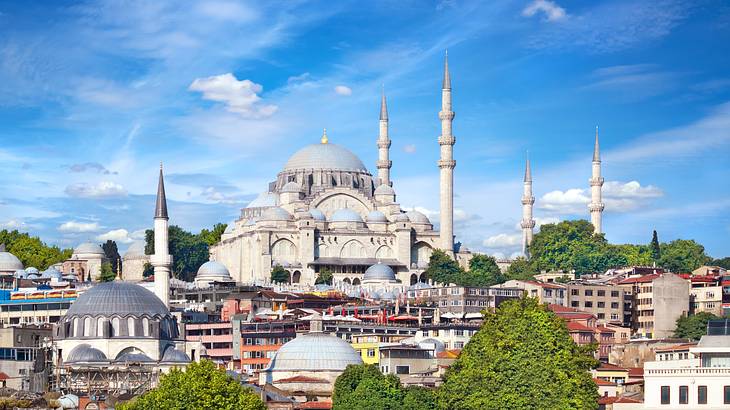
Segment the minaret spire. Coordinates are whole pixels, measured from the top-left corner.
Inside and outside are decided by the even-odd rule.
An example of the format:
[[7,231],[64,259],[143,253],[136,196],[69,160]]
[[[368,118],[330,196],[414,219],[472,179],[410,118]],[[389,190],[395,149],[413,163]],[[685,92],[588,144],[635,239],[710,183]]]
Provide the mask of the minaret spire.
[[441,249],[453,256],[454,245],[453,226],[453,173],[456,163],[453,157],[453,147],[455,143],[455,139],[452,133],[452,125],[455,114],[452,110],[452,104],[451,83],[448,65],[448,53],[446,52],[444,63],[444,71],[442,87],[442,106],[439,114],[439,118],[441,122],[441,134],[438,139],[440,147],[440,160],[437,162],[440,169],[440,235]]
[[528,250],[533,238],[533,231],[535,224],[533,217],[533,206],[535,199],[532,193],[532,179],[530,162],[528,153],[525,166],[524,185],[523,194],[521,201],[523,208],[523,215],[521,223],[521,227],[523,232],[522,249],[523,255],[528,256]]
[[596,126],[595,142],[592,165],[592,176],[589,181],[591,188],[591,202],[588,206],[595,233],[602,233],[602,213],[606,205],[602,201],[602,187],[604,183],[604,179],[601,175],[601,165],[598,130],[598,126]]
[[165,191],[162,165],[161,163],[160,168],[154,222],[154,254],[151,256],[150,261],[154,268],[154,285],[155,293],[166,306],[169,307],[169,278],[172,262],[172,258],[169,253],[168,234],[168,227],[169,221]]
[[390,170],[392,166],[392,161],[389,160],[389,149],[391,145],[391,141],[389,138],[388,127],[389,129],[386,97],[383,86],[383,90],[381,96],[381,102],[379,122],[379,136],[377,141],[378,151],[378,160],[376,164],[378,171],[379,184],[388,186],[392,185],[390,178]]

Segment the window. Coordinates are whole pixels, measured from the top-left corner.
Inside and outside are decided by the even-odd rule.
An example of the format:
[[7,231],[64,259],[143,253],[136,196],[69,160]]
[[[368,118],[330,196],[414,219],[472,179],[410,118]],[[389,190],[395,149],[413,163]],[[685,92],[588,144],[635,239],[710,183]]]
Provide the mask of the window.
[[593,306],[591,301],[585,301],[584,303],[584,307],[588,308]]
[[618,309],[619,307],[619,303],[617,302],[611,302],[611,308],[614,309]]
[[605,290],[598,290],[597,292],[597,296],[601,297],[605,296]]
[[370,357],[375,357],[375,350],[373,349],[368,349],[367,352],[367,356]]
[[707,386],[698,386],[698,404],[707,404]]
[[611,313],[611,320],[614,321],[619,320],[619,315],[615,313]]
[[603,320],[601,319],[605,319],[605,314],[603,313],[598,313],[597,316],[597,318]]
[[670,404],[670,386],[661,386],[661,403],[662,405],[666,405]]
[[571,295],[576,296],[579,294],[579,293],[578,289],[571,289]]
[[585,296],[593,296],[593,291],[591,290],[585,290],[584,293]]
[[619,291],[611,291],[611,297],[619,297]]
[[396,366],[396,374],[409,374],[409,366]]
[[605,302],[601,301],[597,302],[598,309],[599,308],[604,308],[605,306]]
[[679,386],[679,404],[688,404],[688,386]]
[[579,301],[572,301],[571,303],[571,307],[573,307],[578,308],[579,306]]
[[730,386],[724,386],[724,404],[730,404]]

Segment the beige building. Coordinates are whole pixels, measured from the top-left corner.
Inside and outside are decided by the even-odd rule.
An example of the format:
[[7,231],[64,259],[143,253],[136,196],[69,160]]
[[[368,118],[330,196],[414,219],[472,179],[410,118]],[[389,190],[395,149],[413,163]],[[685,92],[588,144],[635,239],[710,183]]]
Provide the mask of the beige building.
[[491,287],[494,288],[514,288],[523,290],[527,296],[537,298],[541,303],[552,304],[563,306],[567,306],[568,301],[567,294],[567,287],[559,284],[534,281],[510,280],[500,284]]
[[690,286],[689,282],[676,274],[668,273],[652,274],[622,280],[619,284],[632,294],[632,328],[635,334],[650,339],[658,339],[672,337],[676,326],[676,320],[689,312],[690,304]]
[[62,271],[64,275],[75,275],[78,281],[86,281],[89,277],[93,280],[97,281],[101,273],[101,267],[104,262],[108,262],[103,249],[97,244],[89,242],[85,242],[76,247],[73,252],[71,258],[63,262],[62,267]]
[[138,241],[132,243],[122,257],[122,278],[126,281],[139,281],[143,280],[143,275],[146,264],[150,263],[150,256],[145,254],[145,241]]
[[630,299],[627,301],[627,293],[625,288],[613,285],[593,284],[578,282],[573,282],[566,285],[568,294],[568,306],[587,312],[594,314],[599,321],[622,325],[623,324],[630,325],[631,320]]

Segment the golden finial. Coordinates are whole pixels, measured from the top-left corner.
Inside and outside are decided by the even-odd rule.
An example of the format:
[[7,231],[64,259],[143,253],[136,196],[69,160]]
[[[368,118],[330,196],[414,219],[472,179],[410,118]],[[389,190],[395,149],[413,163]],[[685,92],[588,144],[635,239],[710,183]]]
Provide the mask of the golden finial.
[[326,144],[328,143],[328,139],[326,131],[326,128],[323,129],[323,134],[321,138],[321,142],[322,144]]

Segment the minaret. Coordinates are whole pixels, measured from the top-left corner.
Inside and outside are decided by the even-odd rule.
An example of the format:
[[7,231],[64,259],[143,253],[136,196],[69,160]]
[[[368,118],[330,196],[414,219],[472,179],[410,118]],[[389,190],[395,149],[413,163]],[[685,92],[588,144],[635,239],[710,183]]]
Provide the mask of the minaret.
[[521,226],[523,232],[522,247],[522,251],[523,255],[528,256],[528,247],[531,243],[533,238],[533,231],[535,224],[533,217],[533,206],[535,199],[532,193],[532,183],[531,170],[529,156],[527,157],[525,170],[523,195],[521,199],[523,214]]
[[384,185],[391,186],[390,175],[390,169],[392,165],[392,161],[389,160],[389,150],[391,143],[388,133],[388,117],[386,97],[383,89],[381,100],[381,105],[379,121],[379,137],[377,142],[378,150],[378,156],[377,167],[378,171],[379,185]]
[[169,307],[169,279],[172,263],[172,259],[168,249],[168,214],[164,184],[163,172],[161,163],[160,167],[158,187],[154,220],[154,253],[150,259],[154,269],[154,285],[155,293],[166,306]]
[[602,201],[602,195],[601,190],[605,179],[601,175],[601,165],[598,134],[598,126],[596,126],[596,130],[594,150],[592,164],[592,177],[589,181],[591,188],[591,202],[588,206],[590,212],[592,225],[593,224],[595,233],[602,233],[602,215],[605,205]]
[[448,55],[446,52],[444,63],[444,71],[442,89],[442,108],[438,115],[441,122],[441,134],[438,140],[440,147],[440,160],[437,162],[440,169],[440,235],[441,249],[452,255],[454,246],[453,229],[453,172],[456,163],[453,158],[453,146],[456,140],[452,134],[452,124],[455,114],[452,110],[451,86],[450,77],[448,66]]

